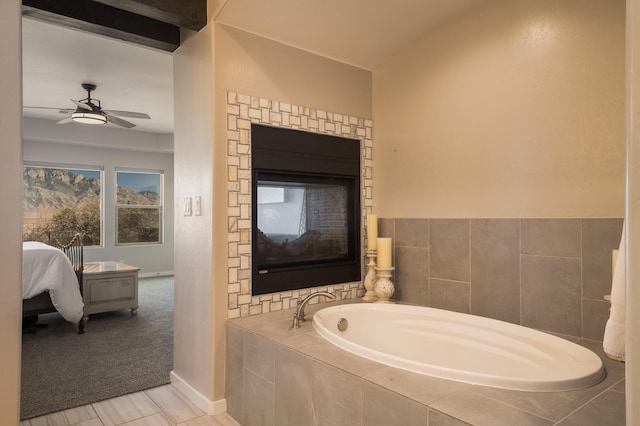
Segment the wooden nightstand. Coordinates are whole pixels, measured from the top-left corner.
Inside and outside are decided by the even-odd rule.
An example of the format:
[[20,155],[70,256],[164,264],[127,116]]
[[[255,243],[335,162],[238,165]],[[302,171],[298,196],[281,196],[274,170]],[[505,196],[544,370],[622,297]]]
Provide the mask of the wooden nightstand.
[[114,261],[107,261],[103,262],[88,262],[84,263],[83,282],[84,319],[88,319],[88,315],[98,313],[126,309],[131,309],[131,314],[136,315],[138,307],[138,276],[139,268]]

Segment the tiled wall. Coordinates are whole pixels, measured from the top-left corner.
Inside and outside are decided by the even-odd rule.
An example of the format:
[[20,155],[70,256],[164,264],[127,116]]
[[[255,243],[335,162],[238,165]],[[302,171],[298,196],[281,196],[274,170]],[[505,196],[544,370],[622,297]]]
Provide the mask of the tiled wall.
[[619,246],[623,220],[618,218],[599,219],[381,219],[380,224],[380,235],[394,238],[395,293],[394,299],[408,303],[451,310],[494,318],[538,329],[599,341],[603,340],[604,327],[609,315],[609,303],[602,298],[611,292],[612,261],[610,252]]
[[255,296],[251,295],[251,141],[250,128],[253,123],[357,139],[361,140],[361,190],[362,198],[361,202],[363,222],[372,207],[372,128],[373,124],[371,120],[236,93],[227,92],[227,123],[228,153],[227,162],[228,198],[228,318],[237,318],[295,307],[298,300],[319,289],[336,293],[342,299],[359,297],[365,292],[361,282],[355,282]]

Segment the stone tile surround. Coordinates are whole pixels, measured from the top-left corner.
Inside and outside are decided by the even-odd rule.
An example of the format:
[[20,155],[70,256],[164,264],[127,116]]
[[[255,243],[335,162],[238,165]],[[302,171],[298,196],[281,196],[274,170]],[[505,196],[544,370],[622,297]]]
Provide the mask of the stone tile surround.
[[[352,282],[256,296],[251,296],[251,154],[251,123],[259,124],[358,139],[361,141],[361,188],[362,224],[372,207],[372,153],[373,147],[372,130],[373,124],[371,120],[232,92],[227,92],[227,147],[228,259],[228,318],[244,317],[295,307],[298,300],[315,291],[322,290],[336,293],[342,299],[356,298],[365,294],[362,282]],[[364,249],[365,236],[363,231],[361,245]]]
[[612,267],[611,251],[619,247],[623,222],[621,218],[580,218],[574,219],[380,219],[379,235],[394,238],[395,299],[401,302],[450,310],[493,318],[551,332],[602,342],[610,305],[603,297],[611,293]]

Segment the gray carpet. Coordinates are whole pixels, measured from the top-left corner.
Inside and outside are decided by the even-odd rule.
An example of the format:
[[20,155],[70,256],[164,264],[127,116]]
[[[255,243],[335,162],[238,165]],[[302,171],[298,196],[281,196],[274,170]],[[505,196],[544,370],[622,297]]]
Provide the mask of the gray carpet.
[[79,335],[74,325],[67,322],[58,314],[41,315],[39,322],[49,325],[35,333],[23,335],[22,360],[21,418],[24,419],[83,405],[169,383],[169,376],[173,363],[173,277],[141,279],[139,283],[139,309],[137,315],[131,316],[129,310],[91,315],[85,329],[85,334]]

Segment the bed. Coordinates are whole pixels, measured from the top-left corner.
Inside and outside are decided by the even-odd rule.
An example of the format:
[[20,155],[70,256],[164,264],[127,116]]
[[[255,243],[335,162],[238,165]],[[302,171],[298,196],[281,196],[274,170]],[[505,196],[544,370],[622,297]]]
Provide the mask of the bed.
[[23,292],[23,319],[36,319],[39,314],[58,312],[68,321],[78,325],[79,334],[84,333],[83,312],[84,305],[81,291],[83,264],[83,250],[81,237],[78,233],[69,244],[61,245],[50,235],[49,244],[32,241],[23,243],[23,276],[22,280]]

